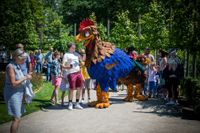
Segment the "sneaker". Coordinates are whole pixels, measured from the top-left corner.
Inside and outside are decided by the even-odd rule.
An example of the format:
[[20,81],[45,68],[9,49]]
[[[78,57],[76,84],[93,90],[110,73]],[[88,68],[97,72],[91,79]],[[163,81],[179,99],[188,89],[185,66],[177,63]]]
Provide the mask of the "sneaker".
[[77,102],[74,108],[79,109],[83,109],[83,107],[78,103]]
[[73,110],[73,103],[70,102],[68,106],[69,111],[70,110]]
[[84,104],[84,100],[82,98],[81,103]]

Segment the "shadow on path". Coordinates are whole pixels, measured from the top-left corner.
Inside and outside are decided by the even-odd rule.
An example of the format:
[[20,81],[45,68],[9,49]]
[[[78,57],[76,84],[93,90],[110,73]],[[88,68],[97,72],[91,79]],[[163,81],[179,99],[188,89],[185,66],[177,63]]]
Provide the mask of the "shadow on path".
[[181,112],[181,107],[179,106],[171,106],[165,105],[165,102],[163,100],[159,99],[152,98],[146,101],[135,101],[136,104],[140,105],[137,109],[132,112],[143,113],[152,113],[156,114],[160,116],[176,117],[180,117],[182,113]]
[[[166,101],[164,99],[158,98],[149,98],[148,100],[144,101],[133,101],[133,103],[137,105],[133,107],[136,107],[133,110],[134,113],[150,113],[155,114],[162,117],[162,116],[173,117],[178,117],[183,119],[192,120],[200,120],[200,116],[197,115],[193,113],[189,112],[184,112],[181,105],[166,105]],[[110,99],[111,104],[122,104],[127,102],[123,101],[123,100],[126,96],[126,95],[124,91],[120,92],[118,92],[118,94],[114,96],[111,96]]]
[[192,120],[200,120],[200,117],[192,113],[187,113],[189,114],[183,113],[182,108],[182,106],[178,105],[166,105],[166,102],[162,99],[156,98],[152,98],[146,101],[135,101],[136,104],[141,106],[135,109],[137,110],[133,110],[133,112],[138,113],[152,113],[162,117],[162,116],[173,117],[179,117],[183,119]]

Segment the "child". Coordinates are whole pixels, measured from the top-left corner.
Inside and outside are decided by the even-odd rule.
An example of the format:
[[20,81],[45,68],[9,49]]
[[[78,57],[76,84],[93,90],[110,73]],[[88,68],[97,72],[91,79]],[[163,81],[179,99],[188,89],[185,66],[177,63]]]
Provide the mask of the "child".
[[89,75],[85,66],[85,61],[86,57],[85,50],[83,49],[80,50],[81,58],[81,71],[84,81],[84,86],[82,92],[82,101],[80,102],[84,103],[85,94],[85,90],[87,90],[88,100],[89,103],[90,101],[90,89],[96,88],[95,87],[93,78],[92,80]]
[[62,70],[62,72],[63,74],[61,83],[60,88],[62,92],[61,99],[61,106],[64,106],[64,101],[65,93],[69,88],[69,84],[67,76],[68,76],[67,70]]
[[[87,90],[88,101],[89,103],[91,98],[90,97],[90,89],[94,89],[95,87],[95,80],[91,79],[88,74],[86,68],[83,73],[83,69],[82,72],[82,73],[84,80],[84,87],[82,91],[82,101],[80,102],[84,103],[85,94],[85,90]],[[85,67],[84,65],[83,67]]]
[[52,94],[51,101],[55,104],[59,103],[58,102],[58,88],[60,87],[61,81],[61,73],[60,62],[58,61],[60,57],[60,53],[56,51],[55,53],[54,51],[54,60],[52,61],[51,72],[52,79],[52,83],[54,86],[54,90]]
[[157,71],[155,76],[156,80],[155,94],[155,95],[157,98],[159,94],[158,94],[160,90],[159,91],[160,87],[160,79],[159,66],[157,66],[156,69]]
[[150,66],[148,73],[148,77],[149,91],[149,98],[151,98],[152,94],[154,98],[155,97],[156,89],[156,81],[157,75],[156,77],[157,71],[155,62],[154,64],[153,62]]

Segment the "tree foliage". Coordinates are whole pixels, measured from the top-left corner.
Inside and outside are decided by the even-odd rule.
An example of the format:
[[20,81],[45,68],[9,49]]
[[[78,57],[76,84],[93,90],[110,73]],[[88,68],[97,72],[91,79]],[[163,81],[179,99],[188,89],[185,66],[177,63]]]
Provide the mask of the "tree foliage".
[[29,1],[23,0],[18,1],[16,0],[2,0],[1,2],[1,6],[0,17],[1,17],[3,21],[0,22],[0,43],[4,45],[9,48],[13,49],[14,48],[16,43],[22,43],[26,45],[28,49],[29,48],[36,48],[32,45],[39,43],[37,42],[38,38],[36,30],[34,26],[34,19],[32,15],[32,12],[30,8],[30,5]]
[[[192,1],[182,0],[171,0],[167,1],[163,0],[108,0],[104,1],[96,0],[1,0],[0,9],[0,16],[3,21],[0,22],[0,43],[10,48],[14,48],[14,45],[19,42],[24,43],[28,49],[33,49],[40,48],[47,49],[50,45],[56,47],[70,41],[73,41],[71,34],[73,32],[72,25],[77,24],[76,30],[78,28],[78,24],[84,19],[90,17],[92,11],[95,15],[98,28],[102,39],[105,40],[111,40],[119,46],[123,48],[134,43],[136,47],[141,48],[148,46],[155,49],[160,48],[166,48],[173,47],[185,49],[196,50],[200,45],[199,41],[200,31],[199,27],[200,16],[199,18],[200,2],[197,0]],[[108,19],[110,22],[110,36],[108,36],[108,29],[106,29]],[[68,41],[62,41],[66,39]]]
[[118,47],[123,48],[123,49],[128,47],[134,44],[137,39],[136,34],[133,29],[134,29],[133,26],[133,21],[132,23],[128,17],[129,12],[128,11],[124,11],[124,12],[118,14],[117,17],[117,22],[115,22],[115,25],[111,32],[110,39],[113,43],[115,43]]
[[95,26],[96,25],[100,36],[102,40],[107,40],[108,38],[107,34],[106,36],[107,31],[106,27],[102,24],[104,23],[99,22],[101,23],[97,23],[96,18],[96,16],[94,12],[88,17],[95,22]]
[[[69,30],[70,26],[62,24],[62,16],[59,16],[57,11],[54,4],[49,4],[54,0],[50,1],[38,0],[3,0],[1,1],[0,10],[0,17],[4,20],[0,22],[0,44],[5,46],[10,49],[15,49],[15,44],[17,43],[21,43],[25,45],[27,50],[34,50],[40,48],[46,49],[50,46],[55,46],[62,45],[64,39],[72,40],[70,36],[68,36],[69,34]],[[62,34],[65,34],[69,37],[66,37]],[[58,1],[56,2],[54,3],[58,3]]]
[[167,47],[168,44],[169,46],[169,29],[167,29],[166,19],[165,15],[165,11],[163,7],[162,7],[155,1],[154,1],[150,4],[149,9],[149,11],[143,15],[142,16],[141,21],[142,33],[141,33],[144,38],[142,41],[143,47],[147,46],[152,48],[155,49],[163,48]]
[[171,16],[172,26],[171,35],[170,39],[173,41],[173,45],[181,49],[189,49],[193,51],[195,50],[196,51],[200,45],[199,40],[200,30],[200,26],[199,21],[200,23],[199,15],[200,9],[199,11],[200,5],[200,3],[199,3],[196,1],[189,2],[189,3],[186,1],[181,2],[179,1],[175,3],[175,6],[171,6]]

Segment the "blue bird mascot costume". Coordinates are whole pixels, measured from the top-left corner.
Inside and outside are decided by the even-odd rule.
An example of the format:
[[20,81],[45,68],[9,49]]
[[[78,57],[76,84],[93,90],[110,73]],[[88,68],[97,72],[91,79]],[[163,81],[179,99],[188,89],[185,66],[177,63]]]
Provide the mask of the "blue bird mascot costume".
[[[128,101],[132,101],[134,97],[135,98],[139,100],[144,100],[147,98],[146,97],[140,94],[141,83],[142,82],[140,81],[145,79],[144,72],[144,67],[139,63],[133,60],[124,52],[118,48],[115,47],[115,45],[109,42],[105,42],[101,40],[96,26],[93,21],[89,19],[84,19],[80,24],[79,30],[79,34],[76,37],[76,41],[84,41],[84,45],[86,49],[86,58],[85,65],[89,74],[92,79],[96,79],[97,85],[96,89],[97,97],[97,101],[92,102],[91,101],[90,106],[94,106],[97,108],[106,108],[110,106],[109,99],[109,88],[113,89],[111,90],[116,90],[116,85],[122,83],[126,85],[128,89],[128,93],[126,98],[123,100]],[[133,96],[133,85],[136,85],[136,89]],[[138,74],[138,70],[139,72],[141,74]],[[140,78],[137,77],[139,76]]]

